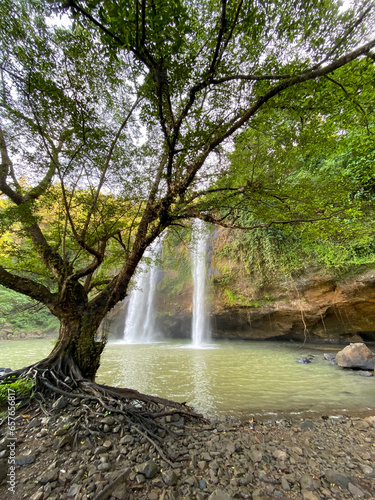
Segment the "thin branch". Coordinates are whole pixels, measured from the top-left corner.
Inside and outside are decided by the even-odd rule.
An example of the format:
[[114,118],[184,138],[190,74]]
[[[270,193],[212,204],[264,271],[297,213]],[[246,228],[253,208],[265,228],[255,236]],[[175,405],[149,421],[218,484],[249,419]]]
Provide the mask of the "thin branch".
[[[218,218],[210,214],[203,214],[198,211],[190,211],[189,214],[185,214],[190,218],[198,218],[205,221],[210,223],[219,225],[225,228],[234,229],[251,230],[259,228],[268,228],[274,225],[284,225],[306,223],[311,223],[320,221],[329,220],[343,212],[343,210],[335,212],[330,215],[325,217],[309,218],[304,218],[285,220],[280,221],[274,220],[267,223],[261,223],[253,225],[247,226],[230,223],[223,223],[223,218]],[[224,217],[226,218],[231,214],[228,214]]]
[[215,69],[219,55],[220,51],[220,48],[222,41],[226,28],[226,12],[227,0],[222,0],[222,5],[220,23],[220,27],[219,32],[217,38],[215,50],[213,58],[211,65],[209,69],[209,74],[212,75],[215,71]]
[[84,240],[85,239],[89,224],[96,205],[97,203],[100,192],[105,180],[105,176],[108,170],[109,166],[111,160],[113,155],[114,149],[120,137],[122,132],[126,126],[133,112],[136,108],[138,104],[142,101],[143,97],[138,97],[123,121],[112,142],[104,165],[96,192],[88,213],[85,224],[81,232],[81,239]]
[[[365,119],[366,123],[366,128],[369,134],[374,135],[375,135],[374,133],[370,131],[366,112],[365,111],[361,105],[357,100],[353,100],[353,103],[359,108]],[[349,93],[341,83],[331,77],[327,75],[324,77],[336,85],[340,87],[347,97],[351,99],[351,97]]]
[[324,59],[311,68],[311,70],[315,70],[317,69],[329,59],[342,44],[347,38],[350,34],[363,20],[366,16],[374,7],[374,3],[372,3],[355,22],[349,28],[343,36],[325,57]]

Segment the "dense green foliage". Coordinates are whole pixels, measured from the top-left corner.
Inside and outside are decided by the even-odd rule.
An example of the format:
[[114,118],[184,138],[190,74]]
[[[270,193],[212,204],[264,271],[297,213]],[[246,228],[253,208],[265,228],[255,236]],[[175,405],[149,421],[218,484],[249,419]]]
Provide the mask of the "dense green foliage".
[[5,331],[11,333],[38,334],[57,333],[59,326],[57,319],[46,308],[24,296],[0,286],[0,331]]

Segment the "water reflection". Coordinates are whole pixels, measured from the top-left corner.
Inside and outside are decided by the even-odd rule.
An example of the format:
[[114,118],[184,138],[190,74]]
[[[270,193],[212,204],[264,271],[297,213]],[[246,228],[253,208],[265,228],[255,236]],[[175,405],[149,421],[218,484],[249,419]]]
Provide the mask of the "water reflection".
[[190,360],[190,365],[189,372],[192,378],[193,391],[190,395],[189,399],[197,410],[209,414],[214,412],[215,404],[212,388],[214,387],[213,381],[211,380],[212,374],[209,363],[210,359],[205,352],[200,349],[196,349],[193,354]]
[[[142,346],[130,346],[119,353],[117,348],[117,363],[122,363],[121,376],[109,382],[124,385],[167,398],[186,402],[205,414],[230,413],[237,415],[297,413],[317,412],[322,413],[349,410],[358,412],[366,410],[375,400],[375,385],[372,380],[360,377],[354,372],[348,372],[329,364],[323,359],[322,352],[310,351],[306,348],[306,355],[315,354],[312,364],[304,365],[297,363],[297,358],[301,356],[297,346],[288,344],[256,342],[221,342],[210,345],[208,349],[193,349],[191,345],[178,341]],[[106,348],[99,379],[107,382],[106,363],[114,364],[114,348],[110,345]],[[134,361],[138,357],[139,367]],[[133,362],[127,361],[129,356]]]

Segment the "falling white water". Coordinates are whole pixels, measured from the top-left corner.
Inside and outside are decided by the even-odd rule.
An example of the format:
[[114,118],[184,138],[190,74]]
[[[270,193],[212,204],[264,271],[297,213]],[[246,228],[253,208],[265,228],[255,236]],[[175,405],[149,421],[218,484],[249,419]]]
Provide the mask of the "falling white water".
[[199,219],[195,219],[192,224],[191,260],[193,281],[193,303],[192,326],[192,341],[193,347],[202,347],[205,343],[209,341],[211,336],[209,320],[207,315],[206,302],[207,251],[208,251],[210,235],[206,224]]
[[[128,308],[124,331],[124,340],[128,343],[148,343],[153,341],[158,337],[155,327],[155,319],[154,300],[156,288],[158,282],[159,266],[154,262],[150,263],[142,259],[139,265],[139,270],[135,280],[134,286],[130,293],[129,297]],[[153,259],[154,260],[159,258],[161,254],[162,248],[163,237],[154,241],[149,250],[146,250],[144,257]]]

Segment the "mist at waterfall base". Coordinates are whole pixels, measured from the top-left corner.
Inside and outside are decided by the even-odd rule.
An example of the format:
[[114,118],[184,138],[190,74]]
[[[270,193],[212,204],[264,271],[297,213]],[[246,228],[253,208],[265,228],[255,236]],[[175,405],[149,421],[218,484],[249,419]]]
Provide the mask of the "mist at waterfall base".
[[[156,288],[160,275],[159,262],[162,252],[163,236],[156,240],[146,252],[139,266],[134,285],[129,296],[124,331],[124,342],[129,344],[150,343],[162,340],[162,333],[156,331],[156,321],[155,300]],[[199,349],[214,347],[208,343],[211,338],[210,320],[207,313],[206,296],[207,262],[207,255],[210,239],[210,227],[201,220],[197,219],[192,222],[192,229],[190,247],[191,268],[193,284],[191,342],[183,347]]]

